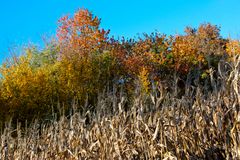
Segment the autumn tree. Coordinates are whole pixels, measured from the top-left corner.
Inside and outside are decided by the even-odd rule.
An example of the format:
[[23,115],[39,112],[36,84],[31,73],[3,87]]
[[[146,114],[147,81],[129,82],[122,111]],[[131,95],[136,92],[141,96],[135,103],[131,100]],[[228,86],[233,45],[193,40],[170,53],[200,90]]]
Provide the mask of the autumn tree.
[[66,55],[70,53],[70,52],[74,52],[74,54],[86,55],[90,53],[90,52],[97,51],[103,49],[105,42],[107,39],[109,31],[105,31],[104,29],[100,29],[100,24],[101,20],[86,9],[80,9],[75,13],[73,17],[67,16],[62,17],[59,21],[59,26],[57,32],[57,36],[62,50],[61,51],[64,56],[69,56],[71,55]]
[[61,74],[59,78],[61,83],[63,87],[63,92],[67,95],[66,99],[70,100],[74,98],[78,98],[82,102],[89,97],[94,99],[97,93],[102,91],[105,86],[112,76],[114,65],[113,58],[110,52],[107,48],[108,44],[108,30],[100,29],[100,19],[92,14],[92,13],[85,9],[80,9],[75,13],[73,17],[67,16],[62,17],[59,21],[59,25],[57,33],[59,44],[60,52],[59,59],[61,63],[59,69]]
[[217,63],[221,57],[221,56],[225,54],[225,49],[226,42],[220,35],[220,28],[215,25],[212,25],[208,23],[207,24],[203,24],[198,27],[198,29],[190,28],[192,27],[187,27],[185,30],[186,35],[178,35],[174,38],[172,46],[172,51],[174,58],[176,64],[175,65],[176,69],[180,71],[188,72],[190,69],[200,65],[200,67],[205,67],[203,66],[208,65],[208,67],[214,67]]

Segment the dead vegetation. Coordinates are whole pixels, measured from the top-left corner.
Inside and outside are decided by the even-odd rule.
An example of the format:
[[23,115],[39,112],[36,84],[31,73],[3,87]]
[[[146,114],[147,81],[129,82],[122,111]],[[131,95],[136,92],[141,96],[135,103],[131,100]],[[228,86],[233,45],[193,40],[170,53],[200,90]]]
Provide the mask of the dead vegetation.
[[[183,96],[179,97],[174,93],[169,93],[163,89],[161,85],[149,95],[137,93],[131,108],[127,111],[123,110],[128,97],[124,97],[124,94],[117,96],[110,93],[100,96],[96,111],[83,114],[75,110],[77,103],[73,104],[73,111],[71,116],[61,116],[58,121],[53,119],[48,123],[41,124],[37,121],[28,128],[24,130],[18,125],[17,129],[12,129],[10,124],[2,131],[0,145],[0,149],[1,159],[166,159],[240,159],[240,93],[239,87],[240,77],[240,59],[236,57],[233,63],[221,63],[216,75],[210,70],[210,82],[211,92],[206,92],[206,85],[202,85],[194,86],[190,84],[185,86],[185,92]],[[175,84],[176,90],[176,94],[178,89]],[[229,71],[225,68],[231,68]]]

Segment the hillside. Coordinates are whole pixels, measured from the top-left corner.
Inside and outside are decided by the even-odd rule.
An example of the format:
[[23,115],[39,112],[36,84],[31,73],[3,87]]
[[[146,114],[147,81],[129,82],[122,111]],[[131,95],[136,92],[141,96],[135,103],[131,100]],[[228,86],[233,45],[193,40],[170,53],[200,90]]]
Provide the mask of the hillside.
[[100,19],[87,10],[79,10],[72,16],[65,16],[60,19],[56,39],[51,40],[42,51],[33,46],[26,48],[20,56],[13,56],[3,63],[0,69],[1,76],[0,83],[0,123],[1,131],[0,152],[1,158],[10,159],[236,159],[240,158],[240,95],[239,91],[240,75],[240,44],[239,40],[223,38],[220,34],[220,27],[208,23],[202,24],[197,28],[186,27],[185,34],[169,36],[157,33],[145,34],[137,39],[115,39],[109,36],[110,31],[100,28]]

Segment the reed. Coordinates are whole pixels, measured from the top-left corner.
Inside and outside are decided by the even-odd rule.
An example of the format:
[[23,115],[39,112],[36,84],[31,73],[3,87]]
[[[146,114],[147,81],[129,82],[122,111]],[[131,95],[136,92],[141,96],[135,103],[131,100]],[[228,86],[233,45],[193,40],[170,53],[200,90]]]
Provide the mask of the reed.
[[[220,62],[218,68],[217,77],[213,77],[213,70],[210,74],[210,82],[211,91],[206,92],[206,85],[198,84],[196,87],[190,84],[185,86],[184,93],[181,97],[177,96],[172,92],[167,92],[161,85],[149,94],[144,94],[136,91],[133,102],[128,110],[123,109],[129,98],[124,96],[124,94],[114,95],[114,92],[99,96],[95,112],[88,111],[83,114],[74,109],[78,107],[78,103],[73,103],[73,109],[70,116],[62,116],[57,119],[52,119],[47,123],[40,123],[36,120],[29,128],[23,129],[19,124],[16,129],[12,129],[10,121],[1,134],[0,149],[1,159],[109,159],[162,159],[166,160],[185,159],[240,159],[240,90],[239,86],[240,80],[240,58],[236,57],[232,63]],[[173,87],[177,88],[177,84]]]

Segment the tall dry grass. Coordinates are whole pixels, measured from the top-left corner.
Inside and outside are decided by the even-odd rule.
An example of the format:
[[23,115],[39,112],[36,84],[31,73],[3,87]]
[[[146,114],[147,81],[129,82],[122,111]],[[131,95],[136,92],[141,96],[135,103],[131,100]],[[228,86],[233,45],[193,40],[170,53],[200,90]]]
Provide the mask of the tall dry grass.
[[52,119],[47,123],[40,123],[37,121],[28,128],[22,129],[19,124],[17,129],[12,129],[10,123],[1,134],[0,149],[1,159],[240,159],[240,89],[239,85],[240,81],[240,58],[235,57],[233,63],[221,62],[217,71],[210,70],[210,82],[209,84],[185,85],[184,93],[181,97],[177,96],[178,89],[177,84],[178,78],[173,80],[176,92],[169,93],[164,89],[164,85],[160,85],[156,90],[149,95],[140,94],[137,91],[131,108],[126,111],[124,109],[128,99],[124,94],[118,95],[109,92],[108,94],[99,96],[99,100],[95,111],[91,112],[81,113],[74,109],[79,105],[74,102],[71,116],[62,116],[57,120]]

